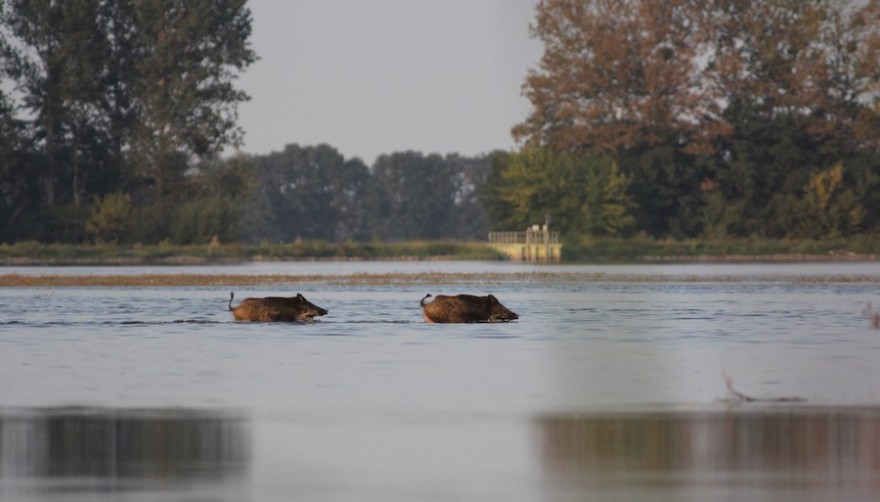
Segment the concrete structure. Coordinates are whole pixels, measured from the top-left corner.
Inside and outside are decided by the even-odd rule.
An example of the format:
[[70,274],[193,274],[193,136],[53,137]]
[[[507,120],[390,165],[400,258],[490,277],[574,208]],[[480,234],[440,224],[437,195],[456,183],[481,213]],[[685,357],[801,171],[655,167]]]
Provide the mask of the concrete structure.
[[489,243],[491,247],[509,256],[514,261],[549,262],[559,262],[561,258],[561,250],[562,246],[559,242],[558,232],[550,232],[546,224],[542,226],[534,225],[523,232],[489,232]]

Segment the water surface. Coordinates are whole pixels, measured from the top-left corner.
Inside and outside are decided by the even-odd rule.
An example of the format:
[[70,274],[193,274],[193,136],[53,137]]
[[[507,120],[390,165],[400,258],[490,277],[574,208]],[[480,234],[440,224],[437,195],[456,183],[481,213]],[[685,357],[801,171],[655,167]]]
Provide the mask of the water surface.
[[[230,287],[0,287],[0,500],[282,500],[656,500],[660,497],[687,500],[876,500],[880,474],[880,331],[871,328],[862,311],[869,301],[880,307],[880,268],[877,264],[549,266],[504,263],[364,262],[257,264],[226,267],[136,267],[8,268],[1,273],[49,274],[162,273],[241,274],[310,274],[397,273],[405,279],[389,285],[322,283],[236,287],[236,297],[302,294],[331,313],[315,322],[288,324],[234,323],[227,309]],[[426,294],[493,293],[521,319],[507,324],[424,325],[418,300]],[[525,271],[582,274],[578,280],[424,284],[404,277],[427,272],[518,274]],[[739,403],[728,393],[722,373],[731,376],[736,390],[768,402]],[[779,397],[798,397],[803,403],[773,403]]]

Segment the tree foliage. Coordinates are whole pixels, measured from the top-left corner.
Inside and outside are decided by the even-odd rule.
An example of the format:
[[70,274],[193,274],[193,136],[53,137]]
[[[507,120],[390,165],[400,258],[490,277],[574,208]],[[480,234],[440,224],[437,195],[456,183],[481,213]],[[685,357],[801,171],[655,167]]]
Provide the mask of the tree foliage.
[[444,161],[442,156],[434,154],[426,157],[419,153],[410,151],[380,156],[374,165],[373,174],[375,181],[375,194],[372,199],[375,205],[374,232],[377,237],[393,241],[402,240],[409,236],[420,239],[435,239],[444,235],[446,231],[445,225],[449,220],[455,198],[455,175],[450,164]]
[[380,156],[370,169],[359,159],[346,159],[330,145],[304,146],[290,144],[279,152],[249,158],[244,161],[253,167],[250,196],[240,205],[241,239],[250,242],[288,242],[300,239],[316,239],[339,242],[349,241],[435,239],[447,238],[482,239],[488,230],[485,213],[479,195],[488,173],[490,157],[468,158],[456,155],[425,155],[415,152],[399,152]]
[[479,190],[485,182],[491,160],[487,157],[467,158],[457,155],[424,154],[410,151],[380,156],[372,168],[373,192],[369,195],[373,236],[378,239],[396,241],[407,239],[472,238],[484,238],[487,230],[485,216],[479,197]]
[[289,241],[297,239],[362,240],[367,237],[364,195],[369,181],[368,167],[358,159],[347,160],[330,146],[303,147],[291,143],[281,151],[253,159],[257,178],[255,191],[250,202],[258,213],[251,212],[252,223],[247,231],[247,240],[258,241],[265,238],[272,240]]
[[249,48],[248,40],[251,33],[251,18],[243,0],[139,0],[130,3],[133,30],[135,79],[131,83],[135,95],[134,108],[138,119],[132,132],[131,147],[133,160],[140,174],[150,180],[158,193],[166,193],[181,178],[191,157],[207,158],[220,152],[224,146],[240,144],[241,130],[237,126],[237,104],[248,99],[248,95],[232,86],[236,74],[255,61],[255,55]]
[[724,111],[733,106],[750,105],[767,119],[782,115],[794,116],[812,135],[823,136],[838,130],[863,144],[876,140],[876,134],[862,134],[875,124],[880,83],[880,2],[845,0],[770,0],[763,2],[743,2],[736,0],[672,0],[664,3],[645,0],[547,0],[540,2],[533,32],[545,46],[539,69],[530,72],[523,89],[534,108],[528,119],[514,129],[515,135],[528,142],[545,145],[557,151],[577,152],[589,147],[609,151],[669,143],[688,151],[703,151],[717,138],[730,134],[734,125],[725,119]]
[[245,0],[0,0],[0,214],[0,240],[159,242],[179,243],[314,239],[350,241],[456,238],[482,239],[488,229],[518,230],[545,221],[570,236],[747,237],[822,238],[880,231],[880,87],[880,0],[542,0],[532,30],[545,49],[539,66],[527,75],[522,93],[533,103],[531,113],[512,129],[521,149],[472,157],[404,151],[380,156],[372,166],[343,156],[331,146],[289,146],[266,155],[219,158],[220,151],[241,141],[236,107],[249,97],[234,86],[237,76],[257,59],[250,47],[251,16]]
[[96,242],[115,242],[125,241],[128,237],[129,227],[133,222],[131,218],[131,197],[127,194],[120,192],[104,195],[93,207],[85,228],[86,233],[93,237]]
[[514,135],[529,143],[543,145],[557,151],[575,153],[594,148],[608,153],[638,146],[665,144],[671,139],[681,146],[692,146],[713,124],[711,118],[717,114],[717,104],[702,91],[698,60],[705,43],[691,16],[690,2],[681,0],[670,2],[595,0],[559,0],[540,2],[533,32],[545,45],[539,69],[529,72],[523,91],[535,107],[525,122],[514,128]]
[[[876,229],[879,223],[864,216],[876,203],[880,121],[880,0],[771,0],[753,3],[736,0],[672,0],[664,3],[647,0],[545,0],[539,3],[533,33],[545,46],[539,67],[530,72],[522,89],[533,105],[531,114],[512,131],[526,150],[545,148],[560,154],[580,155],[598,151],[612,155],[629,181],[628,192],[634,202],[635,227],[652,235],[682,237],[698,235],[792,237],[861,232]],[[835,172],[839,164],[841,170],[838,203],[816,206],[817,173]]]
[[8,155],[0,187],[4,204],[26,209],[12,211],[20,221],[33,218],[32,237],[43,239],[59,238],[57,227],[74,224],[69,215],[82,214],[81,230],[92,204],[100,204],[105,195],[122,191],[131,194],[134,211],[148,204],[176,204],[187,189],[186,172],[198,161],[208,160],[239,140],[241,132],[236,125],[236,105],[248,97],[233,85],[236,76],[257,58],[249,46],[252,21],[244,0],[117,0],[1,0],[0,5],[1,88],[13,92],[0,95],[1,154]]
[[104,86],[106,68],[104,64],[111,56],[106,26],[101,22],[107,7],[97,0],[75,0],[68,2],[45,0],[7,0],[3,5],[1,21],[8,31],[9,43],[5,57],[10,76],[23,96],[21,106],[33,117],[29,131],[35,148],[31,164],[19,167],[29,170],[28,177],[38,182],[43,204],[50,206],[69,203],[79,206],[90,193],[106,193],[119,186],[112,186],[120,168],[114,162],[109,130],[105,127],[109,120]]
[[633,227],[634,219],[632,214],[633,204],[628,194],[629,179],[620,173],[616,162],[606,155],[599,154],[585,155],[556,154],[547,149],[527,148],[523,152],[498,156],[489,179],[488,206],[490,215],[500,229],[519,230],[548,221],[563,234],[580,234],[610,236],[626,235]]

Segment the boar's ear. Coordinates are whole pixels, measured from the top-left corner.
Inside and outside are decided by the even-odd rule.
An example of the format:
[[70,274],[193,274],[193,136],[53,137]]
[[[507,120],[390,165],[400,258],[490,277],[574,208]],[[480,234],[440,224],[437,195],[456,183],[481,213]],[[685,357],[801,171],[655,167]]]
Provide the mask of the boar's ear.
[[490,294],[489,296],[488,294],[488,301],[490,305],[498,304],[499,303],[496,297],[495,296]]
[[296,297],[296,299],[300,302],[304,302],[305,300],[305,299],[301,293],[298,293]]

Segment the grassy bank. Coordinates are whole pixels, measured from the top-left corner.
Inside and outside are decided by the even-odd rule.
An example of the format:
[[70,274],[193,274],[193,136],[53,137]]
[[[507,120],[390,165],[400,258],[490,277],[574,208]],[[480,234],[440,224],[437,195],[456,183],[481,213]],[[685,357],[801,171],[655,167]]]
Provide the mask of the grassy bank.
[[880,258],[880,236],[858,236],[846,239],[798,240],[736,239],[710,240],[698,239],[676,240],[661,240],[645,238],[616,239],[608,238],[583,238],[565,242],[563,248],[563,261],[599,263],[622,262],[683,262],[716,261],[742,262],[755,261],[843,261],[874,260]]
[[171,244],[122,246],[106,244],[97,245],[47,244],[32,242],[9,244],[0,244],[0,264],[11,265],[59,265],[96,264],[119,265],[144,264],[190,264],[231,263],[247,261],[318,260],[419,260],[441,259],[462,260],[501,260],[503,256],[482,243],[450,241],[419,241],[392,243],[334,243],[319,241],[272,244],[264,243],[251,245],[234,243],[228,244],[176,245]]
[[[502,260],[506,257],[482,242],[445,241],[416,241],[392,243],[335,243],[319,241],[305,241],[290,243],[173,245],[169,244],[125,246],[107,245],[44,244],[33,242],[0,245],[0,265],[64,265],[211,264],[253,261],[340,260]],[[876,236],[861,236],[848,239],[804,240],[731,239],[725,240],[662,240],[643,238],[620,239],[590,238],[567,240],[563,247],[563,260],[568,262],[611,263],[729,261],[851,261],[880,259],[880,239]]]

